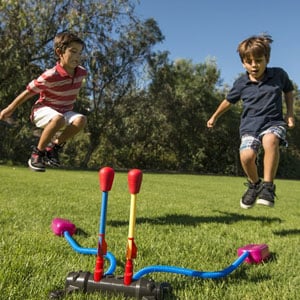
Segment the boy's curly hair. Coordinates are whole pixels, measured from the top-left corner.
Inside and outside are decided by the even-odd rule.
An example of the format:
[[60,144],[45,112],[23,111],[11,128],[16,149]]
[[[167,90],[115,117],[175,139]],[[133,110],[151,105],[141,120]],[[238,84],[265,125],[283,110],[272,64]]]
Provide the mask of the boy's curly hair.
[[270,35],[266,34],[262,34],[260,35],[255,35],[248,38],[241,42],[238,46],[237,51],[239,54],[240,58],[242,62],[243,63],[245,59],[249,59],[251,56],[256,57],[258,57],[265,56],[267,63],[269,62],[270,58],[271,49],[270,45],[273,41],[272,37]]
[[58,49],[62,52],[60,53],[64,53],[67,47],[73,42],[75,42],[81,44],[83,47],[84,49],[85,45],[85,44],[83,40],[79,38],[76,34],[69,32],[61,32],[56,35],[54,39],[54,52],[57,58],[57,55],[56,50]]

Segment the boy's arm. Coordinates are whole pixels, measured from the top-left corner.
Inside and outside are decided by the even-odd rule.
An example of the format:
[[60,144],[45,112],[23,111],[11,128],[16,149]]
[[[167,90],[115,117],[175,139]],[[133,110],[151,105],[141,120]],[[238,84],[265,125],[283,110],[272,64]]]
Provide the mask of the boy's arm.
[[27,90],[25,90],[15,98],[6,108],[1,111],[0,112],[0,120],[4,120],[12,115],[13,113],[16,109],[18,107],[29,99],[35,95]]
[[294,106],[294,101],[293,92],[291,91],[284,94],[284,95],[286,106],[286,115],[285,119],[287,124],[289,128],[293,128],[295,126],[294,111],[293,104]]
[[214,127],[215,124],[218,118],[230,108],[232,104],[227,100],[225,98],[218,107],[214,113],[211,117],[207,122],[207,127],[210,128]]

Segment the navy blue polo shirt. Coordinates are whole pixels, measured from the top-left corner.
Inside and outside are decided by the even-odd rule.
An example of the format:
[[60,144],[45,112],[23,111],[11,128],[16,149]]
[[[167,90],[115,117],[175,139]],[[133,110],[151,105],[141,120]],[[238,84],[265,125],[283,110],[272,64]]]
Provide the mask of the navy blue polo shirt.
[[250,80],[247,73],[244,74],[235,81],[232,88],[229,92],[226,98],[230,103],[234,104],[240,100],[243,100],[243,111],[241,116],[240,131],[240,135],[242,136],[246,134],[257,136],[263,131],[272,126],[286,126],[286,122],[284,121],[282,107],[282,92],[286,93],[293,90],[293,85],[285,71],[280,68],[266,68],[265,74],[262,80],[258,82],[254,82]]

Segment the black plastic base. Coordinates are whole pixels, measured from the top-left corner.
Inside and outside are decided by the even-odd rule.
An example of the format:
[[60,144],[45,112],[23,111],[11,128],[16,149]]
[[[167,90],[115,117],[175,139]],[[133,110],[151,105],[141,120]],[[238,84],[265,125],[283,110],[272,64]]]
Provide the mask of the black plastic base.
[[133,297],[137,299],[147,300],[159,300],[168,299],[172,292],[172,286],[168,283],[161,283],[159,284],[150,279],[150,280],[143,278],[133,282],[129,285],[125,285],[123,282],[123,277],[116,277],[111,275],[105,276],[98,282],[94,281],[92,273],[88,272],[78,271],[80,272],[70,272],[67,277],[65,287],[65,293],[67,294],[72,293],[77,291],[85,293],[103,292],[104,293],[123,294],[124,296]]

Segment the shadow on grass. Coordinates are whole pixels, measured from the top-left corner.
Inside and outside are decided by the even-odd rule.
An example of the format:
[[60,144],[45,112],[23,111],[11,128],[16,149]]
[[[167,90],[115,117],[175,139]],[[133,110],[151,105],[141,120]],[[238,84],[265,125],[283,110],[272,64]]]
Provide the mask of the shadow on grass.
[[273,232],[274,235],[283,236],[296,235],[300,235],[300,229],[288,229],[290,230],[286,230],[274,231]]
[[267,260],[266,263],[277,262],[277,254],[274,252],[270,252],[270,256]]
[[84,237],[89,237],[90,235],[85,231],[81,228],[78,228],[77,226],[76,231],[76,235]]
[[[280,223],[283,221],[279,218],[273,218],[261,216],[253,216],[241,214],[217,211],[223,215],[215,216],[194,216],[186,214],[167,214],[164,216],[153,218],[147,218],[143,217],[135,219],[138,224],[145,223],[159,225],[178,225],[195,226],[202,223],[212,223],[231,224],[242,221],[249,221],[267,223]],[[128,221],[115,220],[111,220],[107,223],[112,226],[124,226],[128,225]]]
[[238,285],[242,282],[240,281],[246,281],[246,282],[250,281],[253,283],[259,283],[263,281],[268,281],[272,279],[272,277],[268,274],[260,274],[256,276],[257,275],[250,274],[250,276],[247,272],[248,268],[251,268],[251,265],[247,266],[241,267],[227,277],[221,279],[224,281],[228,281],[228,283],[232,283],[236,282]]

